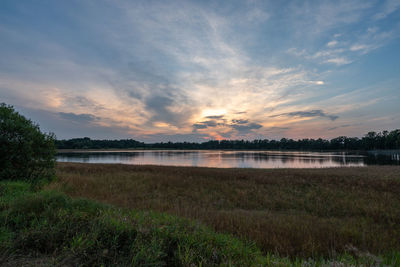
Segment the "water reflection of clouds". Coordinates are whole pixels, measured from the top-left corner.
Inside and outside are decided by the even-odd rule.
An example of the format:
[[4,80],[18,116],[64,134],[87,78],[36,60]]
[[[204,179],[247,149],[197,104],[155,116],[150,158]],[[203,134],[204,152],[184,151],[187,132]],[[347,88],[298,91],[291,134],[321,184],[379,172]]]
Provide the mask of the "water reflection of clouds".
[[400,165],[400,152],[384,153],[375,152],[366,154],[343,152],[313,152],[291,151],[219,151],[211,150],[193,151],[185,150],[181,151],[165,150],[144,150],[142,151],[110,151],[75,153],[62,153],[57,156],[57,160],[61,162],[107,163],[140,164],[168,165],[181,166],[198,166],[207,167],[238,168],[316,168],[330,167],[351,166],[360,166],[378,164],[385,164]]
[[365,154],[344,152],[314,152],[292,151],[226,151],[204,150],[200,151],[184,150],[182,151],[164,150],[122,151],[110,151],[75,153],[62,153],[57,156],[57,160],[61,162],[107,163],[142,164],[185,166],[218,167],[225,168],[319,168],[330,167],[353,166],[360,166],[376,164],[389,164],[400,165],[400,153],[381,153],[377,152]]

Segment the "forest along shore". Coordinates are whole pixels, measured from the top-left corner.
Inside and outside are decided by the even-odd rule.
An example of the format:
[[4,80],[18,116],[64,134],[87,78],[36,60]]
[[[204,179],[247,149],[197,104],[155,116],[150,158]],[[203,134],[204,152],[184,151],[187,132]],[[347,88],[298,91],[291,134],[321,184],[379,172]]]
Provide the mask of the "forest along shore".
[[110,164],[59,163],[57,165],[57,180],[48,187],[59,189],[72,196],[89,198],[118,206],[142,210],[152,210],[165,212],[200,221],[220,232],[229,233],[241,238],[254,240],[264,252],[276,252],[282,255],[297,257],[323,256],[328,257],[353,250],[378,255],[386,255],[395,251],[400,251],[400,211],[398,207],[400,200],[400,166],[379,166],[315,169],[230,169]]

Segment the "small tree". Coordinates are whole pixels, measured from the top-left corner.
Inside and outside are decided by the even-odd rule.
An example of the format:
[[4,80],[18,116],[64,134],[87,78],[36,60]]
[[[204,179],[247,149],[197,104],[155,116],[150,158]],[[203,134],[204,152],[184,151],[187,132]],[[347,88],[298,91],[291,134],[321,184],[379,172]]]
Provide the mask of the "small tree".
[[55,155],[54,135],[42,133],[38,125],[16,112],[12,106],[1,103],[0,106],[0,180],[27,180],[33,183],[36,183],[41,180],[50,180],[54,177]]

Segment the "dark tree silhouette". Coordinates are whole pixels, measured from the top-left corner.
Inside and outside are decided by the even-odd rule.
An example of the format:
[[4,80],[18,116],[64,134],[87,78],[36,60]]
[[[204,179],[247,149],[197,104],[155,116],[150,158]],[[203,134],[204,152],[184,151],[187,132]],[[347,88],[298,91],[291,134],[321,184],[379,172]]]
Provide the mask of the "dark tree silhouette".
[[148,144],[131,139],[117,140],[93,140],[87,137],[83,138],[78,138],[66,140],[56,140],[56,146],[60,149],[106,149],[111,148],[126,149],[130,148],[157,149],[279,149],[283,150],[287,149],[296,150],[362,150],[385,149],[400,149],[400,129],[391,131],[375,132],[369,132],[363,138],[340,136],[330,140],[318,139],[304,139],[296,140],[284,138],[278,141],[265,139],[249,141],[245,140],[220,140],[222,141],[212,140],[203,143],[185,142],[166,142],[152,143]]

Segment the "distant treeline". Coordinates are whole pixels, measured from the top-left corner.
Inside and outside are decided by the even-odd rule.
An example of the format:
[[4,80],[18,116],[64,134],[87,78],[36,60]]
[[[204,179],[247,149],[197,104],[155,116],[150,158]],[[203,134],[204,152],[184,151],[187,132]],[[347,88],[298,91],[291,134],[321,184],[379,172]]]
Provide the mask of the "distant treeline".
[[284,138],[280,140],[267,140],[269,139],[248,141],[244,140],[222,140],[220,141],[214,140],[201,143],[189,142],[173,142],[145,143],[130,139],[116,140],[93,140],[87,137],[81,138],[77,138],[66,140],[56,140],[56,145],[58,149],[127,149],[131,148],[154,149],[286,149],[309,150],[336,150],[340,149],[351,150],[395,149],[400,149],[400,129],[390,131],[370,132],[361,138],[341,136],[330,140],[318,139],[302,139],[296,140]]

